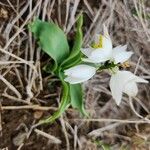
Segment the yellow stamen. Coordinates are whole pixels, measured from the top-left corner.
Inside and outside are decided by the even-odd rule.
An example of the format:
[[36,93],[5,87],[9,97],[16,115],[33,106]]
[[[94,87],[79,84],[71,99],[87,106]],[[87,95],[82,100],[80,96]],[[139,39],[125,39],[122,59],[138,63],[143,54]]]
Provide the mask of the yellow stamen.
[[100,35],[98,43],[93,43],[92,46],[94,48],[102,48],[103,46],[103,37],[104,36]]
[[99,48],[102,48],[103,46],[103,37],[104,36],[100,35],[99,40]]
[[129,68],[130,66],[129,62],[127,61],[123,63],[120,65],[120,66],[125,69],[125,68]]

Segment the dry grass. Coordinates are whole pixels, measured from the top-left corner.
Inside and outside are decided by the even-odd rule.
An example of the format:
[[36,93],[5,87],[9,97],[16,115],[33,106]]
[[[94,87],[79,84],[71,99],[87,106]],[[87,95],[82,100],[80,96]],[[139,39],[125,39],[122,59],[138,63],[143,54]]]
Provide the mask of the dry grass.
[[[84,35],[84,42],[83,47],[89,45],[96,33],[102,32],[102,24],[105,23],[109,29],[114,45],[123,44],[128,44],[128,49],[134,52],[134,55],[131,60],[129,69],[138,75],[150,81],[150,6],[150,0],[121,0],[104,0],[100,1],[86,0],[66,0],[68,1],[60,0],[39,0],[35,1],[29,0],[13,3],[7,0],[7,3],[0,2],[0,8],[4,8],[0,13],[0,19],[2,18],[0,26],[0,40],[0,95],[0,107],[2,111],[0,113],[0,132],[3,133],[2,138],[5,138],[3,122],[4,117],[3,116],[6,110],[18,111],[18,109],[23,111],[25,109],[39,110],[50,115],[51,113],[47,110],[57,110],[58,103],[55,102],[50,104],[48,103],[47,98],[59,100],[60,89],[58,87],[50,90],[50,94],[46,92],[44,93],[46,85],[50,82],[58,81],[54,77],[42,75],[41,66],[49,60],[47,59],[44,63],[42,58],[43,56],[36,44],[30,32],[26,30],[26,25],[36,17],[39,16],[44,20],[48,21],[52,20],[63,28],[68,37],[71,37],[74,29],[77,16],[83,11],[85,16]],[[133,99],[124,96],[121,104],[118,108],[112,98],[108,85],[110,76],[105,72],[103,73],[97,73],[93,79],[83,84],[85,91],[85,105],[91,116],[91,119],[82,119],[75,110],[70,109],[59,120],[60,125],[58,131],[62,130],[63,133],[56,132],[57,139],[49,130],[43,130],[34,129],[35,132],[49,139],[46,145],[50,146],[50,143],[60,143],[62,140],[64,145],[54,147],[57,149],[74,149],[95,150],[100,149],[96,141],[102,141],[111,145],[111,149],[120,149],[124,147],[131,149],[149,150],[150,126],[150,88],[149,84],[139,86],[139,94]],[[28,126],[32,127],[41,117],[40,116],[30,121]],[[21,149],[27,143],[22,143],[17,149]],[[35,144],[33,139],[27,139]],[[64,134],[64,140],[62,137],[62,133]],[[41,146],[39,142],[37,146]],[[10,16],[7,15],[11,12]]]

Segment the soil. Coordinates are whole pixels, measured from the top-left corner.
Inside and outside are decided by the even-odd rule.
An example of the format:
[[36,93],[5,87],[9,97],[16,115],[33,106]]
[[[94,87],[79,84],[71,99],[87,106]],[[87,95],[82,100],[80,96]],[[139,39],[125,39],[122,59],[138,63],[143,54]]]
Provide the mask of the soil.
[[[55,144],[53,143],[45,137],[42,136],[33,131],[29,137],[30,138],[25,138],[31,127],[41,119],[45,118],[53,114],[56,109],[48,110],[48,111],[29,109],[17,109],[15,110],[0,110],[0,120],[2,128],[0,132],[0,150],[15,150],[19,149],[19,145],[21,150],[66,150],[66,144],[65,135],[62,129],[62,124],[60,120],[56,120],[53,124],[43,125],[37,128],[60,139],[63,142],[60,144]],[[105,125],[104,123],[92,122],[85,122],[73,120],[73,118],[83,119],[76,110],[69,109],[71,110],[66,111],[64,115],[64,120],[68,121],[73,130],[78,125],[78,132],[79,140],[83,150],[95,150],[102,149],[101,145],[98,141],[102,141],[105,145],[114,146],[113,149],[120,150],[113,145],[122,146],[122,150],[124,148],[128,148],[128,145],[131,145],[131,149],[140,148],[138,149],[148,150],[149,145],[147,143],[142,145],[138,145],[135,141],[143,139],[139,137],[135,134],[136,130],[136,125],[131,125],[127,124],[119,126],[114,132],[116,133],[116,136],[112,136],[111,131],[106,131],[97,138],[93,138],[86,135],[90,132]],[[90,88],[85,86],[86,95],[85,98],[87,101],[87,108],[90,109],[90,106],[94,105],[96,112],[97,113],[92,116],[96,118],[102,117],[101,118],[108,116],[108,119],[112,117],[111,115],[117,114],[118,119],[126,119],[129,117],[136,117],[130,112],[126,113],[129,107],[125,106],[125,111],[120,108],[116,107],[116,111],[111,107],[106,110],[103,114],[99,114],[101,108],[106,107],[106,102],[108,106],[109,105],[115,105],[108,102],[112,99],[110,95],[102,92],[98,93],[94,93],[94,89],[92,87],[96,84],[91,82],[91,87]],[[50,75],[42,71],[44,90],[39,92],[34,92],[35,97],[31,101],[33,104],[43,106],[49,106],[54,108],[58,108],[58,100],[60,96],[61,90],[60,82],[58,81],[56,77]],[[12,16],[13,19],[17,15],[6,0],[0,0],[0,23],[4,29]],[[6,90],[6,85],[0,81],[0,106],[26,106],[19,102],[14,101],[3,95],[5,89],[9,95],[14,96],[9,89]],[[13,85],[17,85],[16,88],[20,91],[23,96],[22,100],[27,98],[26,91],[18,86],[20,82],[16,79],[15,68],[12,68],[9,75],[8,73],[6,77]],[[19,11],[23,8],[26,3],[26,0],[11,0],[12,5],[17,11],[17,6],[20,5]],[[83,29],[85,33],[92,22],[90,18],[90,14],[85,13],[84,17],[85,21]],[[70,149],[74,149],[74,137],[71,129],[67,128],[67,131],[70,143]],[[150,128],[147,124],[143,124],[139,126],[139,133],[142,133],[144,135],[149,132],[150,134]],[[93,10],[99,7],[98,3],[101,4],[101,1],[95,0],[89,0],[88,2]],[[41,54],[41,69],[49,60],[48,56],[44,54]],[[3,47],[6,43],[6,39],[3,34],[0,34],[0,47]],[[24,87],[25,87],[26,81],[23,75],[23,66],[19,65],[18,69],[19,68]],[[22,24],[29,12],[26,12],[18,22],[18,26]],[[57,19],[57,9],[54,9],[52,13],[52,19],[56,21]],[[86,11],[86,7],[81,1],[79,6],[78,11],[82,10]],[[62,7],[63,12],[61,17],[64,18],[65,12],[66,7],[64,6],[65,2],[63,0]],[[144,89],[140,94],[146,102],[148,96],[146,96]],[[71,40],[74,35],[74,30],[68,34],[68,38]],[[148,114],[141,107],[140,111],[143,116],[147,116]],[[104,83],[105,82],[97,80],[97,82],[101,82],[108,91],[110,87]],[[23,51],[21,56],[24,58],[25,44],[20,46]],[[121,39],[117,37],[123,44],[126,37]],[[65,23],[62,21],[57,23],[61,26]],[[10,32],[12,36],[16,31],[15,29]],[[3,68],[0,73],[4,73],[7,69]],[[17,50],[14,46],[14,53],[17,54]],[[5,55],[0,53],[0,59]],[[58,4],[56,2],[54,8],[57,8]],[[106,5],[103,5],[103,9],[105,9]],[[120,110],[120,114],[116,113]],[[26,34],[29,31],[25,30]],[[95,100],[97,97],[97,101]]]

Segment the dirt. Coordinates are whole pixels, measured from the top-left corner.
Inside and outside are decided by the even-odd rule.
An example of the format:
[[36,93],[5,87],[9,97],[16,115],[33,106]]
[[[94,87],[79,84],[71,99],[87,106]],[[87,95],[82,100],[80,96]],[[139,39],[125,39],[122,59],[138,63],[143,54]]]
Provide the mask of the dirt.
[[[60,119],[55,121],[53,124],[43,125],[37,128],[46,133],[54,136],[63,142],[60,144],[55,144],[47,138],[32,131],[28,139],[27,136],[31,127],[41,119],[45,118],[48,116],[52,115],[58,106],[58,101],[61,91],[61,85],[57,78],[42,71],[42,75],[44,88],[40,92],[36,92],[36,88],[32,90],[35,96],[31,100],[32,104],[43,106],[49,106],[55,108],[47,111],[31,109],[0,110],[0,127],[2,126],[0,133],[0,150],[16,150],[20,147],[21,150],[66,150],[67,143]],[[113,147],[112,149],[120,150],[124,148],[129,149],[149,150],[149,138],[147,144],[144,140],[146,134],[150,133],[150,129],[147,124],[137,125],[123,124],[111,131],[107,130],[101,134],[97,138],[91,137],[87,134],[96,129],[103,127],[109,124],[100,122],[88,122],[73,120],[74,118],[83,119],[76,110],[70,109],[64,113],[63,119],[71,126],[66,128],[70,144],[70,149],[80,149],[80,147],[74,148],[74,133],[72,133],[78,125],[78,130],[77,134],[79,138],[79,145],[82,145],[82,150],[102,150],[101,143],[105,143],[102,145],[108,145]],[[112,100],[110,94],[106,94],[105,91],[109,90],[109,86],[103,81],[102,77],[105,76],[108,83],[108,77],[105,73],[100,76],[95,77],[95,80],[89,82],[89,86],[85,84],[85,92],[86,106],[93,118],[105,118],[110,119],[114,117],[118,119],[133,119],[137,117],[129,110],[129,106],[125,104],[122,108],[117,107]],[[16,76],[15,68],[11,64],[10,69],[3,67],[0,71],[1,74],[6,73],[7,75],[5,76],[10,83],[13,83],[22,95],[22,99],[25,100],[28,96],[26,93],[26,80],[24,76],[24,65],[18,65],[17,69],[20,71],[23,88],[20,85],[19,79]],[[16,17],[16,13],[11,7],[9,3],[4,0],[0,0],[0,25],[3,25],[3,30],[4,30],[10,19]],[[123,26],[127,23],[116,16],[115,20],[119,19],[120,24],[119,29],[113,24],[111,27],[115,31],[111,34],[116,38],[112,39],[117,42],[114,44],[125,43],[128,39],[128,37],[121,34],[129,31],[129,28]],[[3,95],[6,91],[10,96],[15,96],[6,86],[4,83],[0,82],[0,107],[3,106],[25,106],[25,105],[9,98]],[[61,22],[58,21],[58,2],[55,3],[51,16],[53,20],[63,27],[64,23],[64,18],[66,6],[64,6],[65,2],[64,0],[62,3],[62,11]],[[14,49],[13,53],[22,57],[23,59],[25,56],[25,45],[28,44],[28,35],[24,38],[24,43],[19,47],[11,45],[10,47]],[[84,22],[83,32],[87,32],[92,22],[90,12],[84,14]],[[140,92],[139,97],[143,99],[143,103],[147,104],[149,93],[149,86],[146,91],[144,85],[143,88]],[[19,11],[23,8],[26,3],[26,0],[12,0],[11,3],[16,11],[18,5],[20,6]],[[96,1],[90,0],[89,3],[92,9],[95,10],[101,6],[102,1],[94,0]],[[40,57],[41,64],[40,69],[49,61],[49,57],[42,53]],[[4,47],[7,42],[4,34],[0,34],[0,47]],[[20,26],[28,15],[28,11],[26,11],[24,15],[18,21],[16,25]],[[82,0],[79,5],[77,13],[81,10],[88,11]],[[140,113],[145,117],[149,115],[143,108],[137,107]],[[68,34],[68,37],[71,41],[74,34],[74,30]],[[98,83],[103,86],[104,90],[102,91],[97,91],[94,89],[99,89]],[[136,34],[130,38],[133,39],[135,44],[138,40],[134,38]],[[107,6],[104,2],[102,9],[105,10]],[[12,29],[11,34],[12,36],[16,31],[16,29]],[[0,58],[3,58],[4,54],[0,53]],[[149,66],[144,61],[143,66]],[[26,26],[24,32],[28,34]],[[73,1],[70,7],[73,8]],[[38,78],[35,83],[39,83]],[[120,32],[115,36],[115,35],[117,31]],[[147,45],[142,46],[146,49]],[[34,0],[32,4],[37,3]],[[133,34],[129,32],[129,36]],[[24,35],[20,35],[19,39]],[[134,60],[138,60],[136,56]]]

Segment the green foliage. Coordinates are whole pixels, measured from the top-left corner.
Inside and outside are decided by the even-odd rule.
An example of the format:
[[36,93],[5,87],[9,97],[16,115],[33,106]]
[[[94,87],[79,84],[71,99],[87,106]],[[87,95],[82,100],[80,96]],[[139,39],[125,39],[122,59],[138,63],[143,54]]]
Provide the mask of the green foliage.
[[56,70],[59,64],[60,64],[68,57],[69,53],[69,47],[66,36],[65,35],[63,31],[55,24],[51,22],[50,23],[41,21],[42,20],[37,19],[29,25],[29,28],[32,33],[33,31],[34,36],[37,38],[39,45],[45,53],[47,53],[55,62],[53,70],[54,71]]
[[[82,44],[83,35],[82,34],[83,17],[82,15],[81,15],[78,20],[77,23],[77,28],[76,35],[74,40],[74,44],[69,57],[62,63],[61,67],[65,68],[63,69],[69,68],[76,65],[77,64],[81,62],[81,52],[80,52]],[[71,105],[73,108],[77,108],[81,114],[82,113],[84,115],[88,116],[84,108],[83,100],[83,96],[81,84],[77,84],[71,85],[70,83],[69,87],[70,85],[70,93]]]
[[111,150],[111,147],[107,144],[106,144],[99,140],[95,140],[94,142],[97,146],[102,148],[104,150]]
[[70,54],[68,58],[61,64],[61,67],[64,69],[69,68],[77,64],[81,61],[81,53],[80,51],[81,49],[83,36],[82,31],[83,20],[83,16],[81,15],[78,20],[77,23],[77,28],[76,35],[74,40],[74,44]]
[[75,84],[71,85],[70,83],[70,93],[71,103],[72,107],[77,108],[80,112],[81,113],[84,115],[88,116],[88,115],[85,110],[84,108],[83,97],[82,89],[81,84]]
[[45,53],[47,53],[55,62],[53,69],[51,68],[50,64],[47,64],[43,69],[48,73],[53,73],[58,76],[61,81],[62,85],[62,93],[61,100],[58,111],[57,111],[51,116],[44,120],[40,121],[40,123],[51,123],[56,120],[55,119],[59,118],[68,107],[71,103],[72,107],[73,107],[78,109],[82,114],[87,115],[87,114],[84,108],[81,84],[72,85],[64,81],[65,76],[64,75],[64,70],[73,66],[76,65],[81,62],[81,54],[80,50],[82,45],[82,31],[83,17],[82,15],[78,18],[77,25],[77,29],[73,47],[69,53],[69,48],[66,36],[65,35],[61,29],[56,25],[54,23],[50,23],[44,22],[38,19],[29,25],[29,28],[34,35],[38,40],[39,45]]
[[69,84],[64,81],[64,77],[62,72],[59,70],[59,75],[63,88],[61,99],[60,105],[58,111],[56,111],[53,115],[46,119],[40,121],[40,123],[51,123],[55,121],[55,119],[59,118],[67,108],[68,107],[70,103],[69,94]]

